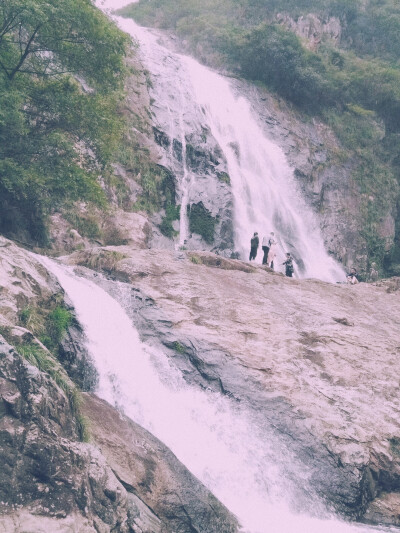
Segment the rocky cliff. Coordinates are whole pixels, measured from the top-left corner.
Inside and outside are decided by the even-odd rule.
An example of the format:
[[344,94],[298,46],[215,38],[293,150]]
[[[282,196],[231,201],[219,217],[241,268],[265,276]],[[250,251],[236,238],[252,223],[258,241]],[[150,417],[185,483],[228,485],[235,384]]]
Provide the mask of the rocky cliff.
[[[308,473],[312,489],[338,512],[359,520],[397,524],[396,512],[400,479],[397,379],[398,353],[399,280],[395,278],[373,284],[333,285],[314,280],[288,279],[265,268],[223,258],[207,253],[191,253],[117,248],[125,256],[108,270],[109,276],[136,288],[124,304],[144,339],[156,338],[189,383],[215,390],[247,405],[257,419],[265,423]],[[70,264],[95,265],[101,270],[109,254],[115,253],[116,249],[110,248],[77,253],[67,259]],[[102,286],[113,294],[113,282],[102,281]]]
[[[16,532],[105,533],[110,531],[139,533],[213,531],[237,532],[237,521],[220,503],[176,458],[160,441],[92,394],[81,395],[57,359],[32,332],[33,322],[21,326],[21,315],[28,305],[38,313],[47,311],[50,299],[63,297],[62,289],[35,257],[5,239],[0,238],[0,271],[1,285],[0,302],[1,324],[0,347],[0,454],[2,466],[0,476],[0,532]],[[94,387],[95,378],[76,324],[71,324],[58,355],[71,375],[82,388]]]
[[[384,272],[384,259],[389,263],[397,261],[391,257],[396,238],[397,201],[394,180],[392,184],[393,195],[388,194],[384,187],[374,187],[377,183],[372,171],[367,170],[360,150],[352,145],[349,139],[340,135],[323,115],[307,116],[288,102],[260,86],[233,78],[232,83],[237,94],[245,95],[251,102],[265,133],[284,151],[309,207],[317,216],[327,251],[346,266],[355,266],[365,274],[373,261],[379,261],[380,271]],[[172,57],[167,55],[156,63],[156,70],[148,75],[155,83],[149,88],[154,138],[159,147],[159,161],[168,168],[175,183],[177,205],[181,199],[181,184],[189,172],[193,177],[188,201],[189,205],[200,206],[202,213],[214,219],[214,239],[207,242],[194,224],[185,244],[190,249],[214,250],[228,257],[234,248],[232,196],[225,161],[209,131],[201,127],[202,119],[188,103],[184,87],[179,95],[169,87],[168,76],[180,76]],[[310,13],[296,18],[282,12],[273,17],[273,21],[299,35],[307,48],[317,49],[322,42],[338,50],[343,38],[343,19]],[[157,42],[163,42],[167,49],[194,54],[205,64],[210,64],[221,70],[224,62],[219,52],[216,59],[205,43],[192,42],[190,36],[183,42],[176,37],[157,31]],[[370,146],[378,146],[385,137],[385,124],[371,113],[366,120],[375,140]],[[348,121],[362,111],[353,107]],[[160,239],[153,239],[154,247],[160,247]],[[349,130],[362,128],[349,123]],[[141,50],[145,61],[149,50]],[[175,220],[174,231],[180,227]],[[394,263],[391,272],[397,271]],[[166,74],[166,64],[171,72]],[[365,183],[371,179],[371,187]],[[158,223],[163,215],[161,211]]]
[[[192,386],[215,390],[246,407],[271,441],[277,442],[291,460],[284,467],[284,475],[291,479],[297,504],[304,512],[312,506],[302,491],[303,478],[295,482],[298,464],[307,475],[310,490],[341,514],[362,521],[400,525],[398,519],[400,481],[398,403],[398,354],[399,279],[352,286],[286,278],[263,267],[223,258],[207,252],[172,252],[124,246],[85,250],[64,258],[67,263],[86,266],[77,272],[96,281],[116,298],[122,293],[113,280],[122,281],[129,296],[122,301],[143,339],[157,343]],[[10,343],[2,340],[1,371],[1,453],[6,466],[2,472],[2,530],[23,531],[26,524],[35,524],[36,532],[49,527],[56,531],[193,531],[235,531],[235,521],[158,440],[92,395],[85,395],[79,414],[90,421],[91,444],[81,442],[80,423],[62,380],[55,378],[51,369],[39,369],[20,356],[27,342],[39,342],[26,327],[21,327],[20,314],[27,303],[45,309],[49,298],[61,294],[60,286],[31,255],[5,239],[1,240],[1,300],[2,332]],[[60,356],[72,376],[84,388],[95,387],[95,378],[78,380],[82,366],[90,369],[90,358],[82,363],[82,341],[78,333],[65,338]],[[107,278],[94,275],[92,269],[103,271]],[[72,365],[74,354],[81,362]],[[69,379],[55,360],[65,380]]]

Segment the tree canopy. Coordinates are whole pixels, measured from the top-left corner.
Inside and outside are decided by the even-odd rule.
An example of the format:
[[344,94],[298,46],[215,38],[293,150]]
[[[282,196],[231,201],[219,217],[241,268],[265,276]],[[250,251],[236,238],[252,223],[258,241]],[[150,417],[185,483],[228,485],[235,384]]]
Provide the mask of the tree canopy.
[[123,121],[117,112],[125,75],[124,56],[128,41],[126,36],[87,0],[2,0],[0,7],[0,231],[11,234],[24,234],[42,244],[46,237],[46,217],[54,207],[79,199],[104,203],[104,196],[98,179],[108,164],[123,128]]

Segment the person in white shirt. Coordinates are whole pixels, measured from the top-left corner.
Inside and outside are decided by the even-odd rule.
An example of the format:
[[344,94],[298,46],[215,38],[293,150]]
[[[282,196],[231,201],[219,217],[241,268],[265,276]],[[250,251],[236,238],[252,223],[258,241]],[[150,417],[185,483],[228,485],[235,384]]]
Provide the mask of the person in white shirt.
[[272,269],[274,269],[274,260],[276,256],[277,252],[277,242],[275,238],[274,232],[271,232],[270,235],[269,242],[268,240],[269,250],[267,260],[267,262],[268,266]]
[[262,262],[263,265],[267,264],[268,253],[269,251],[269,238],[266,236],[264,236],[262,242],[262,249],[264,253],[263,259]]

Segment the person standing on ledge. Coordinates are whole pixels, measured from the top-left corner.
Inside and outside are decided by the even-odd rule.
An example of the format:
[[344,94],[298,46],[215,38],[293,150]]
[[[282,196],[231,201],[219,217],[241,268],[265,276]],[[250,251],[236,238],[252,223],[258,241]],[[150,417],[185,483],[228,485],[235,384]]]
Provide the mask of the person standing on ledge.
[[273,270],[274,270],[274,260],[276,255],[277,245],[277,239],[276,241],[274,232],[270,232],[269,244],[269,250],[267,259],[267,263],[269,267]]
[[251,248],[250,253],[249,260],[250,262],[253,258],[254,261],[257,255],[257,251],[259,246],[259,239],[258,234],[259,233],[255,232],[251,240]]
[[286,253],[286,260],[281,264],[285,265],[285,275],[288,277],[293,277],[294,268],[293,265],[293,257],[292,259],[290,252]]
[[266,265],[267,263],[269,248],[269,241],[268,237],[264,236],[262,242],[262,249],[264,253],[263,259],[262,262],[263,265]]

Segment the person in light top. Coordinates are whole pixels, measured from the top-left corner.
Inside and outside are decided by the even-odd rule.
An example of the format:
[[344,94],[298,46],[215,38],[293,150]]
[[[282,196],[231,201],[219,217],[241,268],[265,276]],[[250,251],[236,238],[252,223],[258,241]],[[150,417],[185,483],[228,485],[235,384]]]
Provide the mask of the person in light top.
[[357,276],[357,271],[354,267],[352,268],[351,268],[350,272],[347,277],[347,283],[352,284],[358,284],[359,282]]
[[269,242],[268,240],[269,250],[267,259],[267,263],[269,267],[273,270],[274,268],[274,260],[277,253],[277,241],[275,238],[274,232],[271,232],[270,235]]
[[268,261],[269,243],[269,237],[265,236],[264,235],[262,242],[262,249],[264,253],[264,254],[262,262],[263,265],[266,265]]

